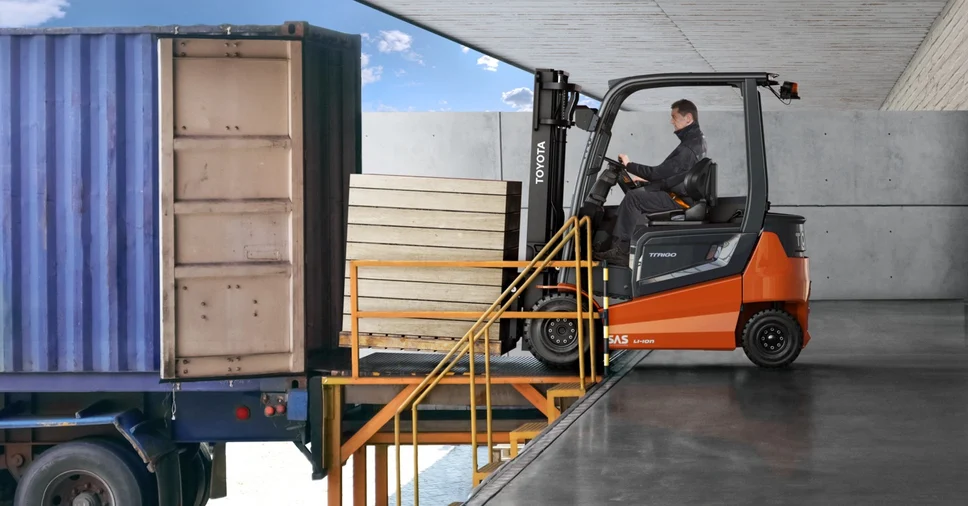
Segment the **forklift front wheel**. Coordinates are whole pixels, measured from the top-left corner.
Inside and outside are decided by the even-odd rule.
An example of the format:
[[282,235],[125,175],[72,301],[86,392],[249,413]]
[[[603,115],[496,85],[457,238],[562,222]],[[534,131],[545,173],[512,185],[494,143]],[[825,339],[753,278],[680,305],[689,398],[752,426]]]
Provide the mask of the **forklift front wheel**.
[[[576,368],[578,364],[578,324],[576,319],[566,318],[554,319],[526,319],[524,336],[532,354],[540,361],[550,367],[558,369]],[[541,312],[576,312],[576,300],[573,294],[557,293],[544,297],[533,306],[532,311]],[[589,348],[589,330],[586,325],[584,329],[584,351],[586,355]]]
[[755,313],[747,322],[743,331],[742,341],[744,352],[751,361],[759,367],[768,368],[778,368],[788,366],[796,360],[803,348],[803,336],[801,327],[795,318],[788,312],[777,309],[769,309]]

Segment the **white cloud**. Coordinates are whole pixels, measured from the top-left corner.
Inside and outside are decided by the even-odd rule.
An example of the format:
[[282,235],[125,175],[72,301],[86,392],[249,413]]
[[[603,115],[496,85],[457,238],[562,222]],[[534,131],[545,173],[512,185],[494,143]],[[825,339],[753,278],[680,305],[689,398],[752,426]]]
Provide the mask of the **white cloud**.
[[37,26],[54,19],[59,19],[65,17],[65,11],[70,5],[68,0],[0,0],[0,27],[11,27],[16,28]]
[[381,31],[378,41],[378,49],[382,52],[402,52],[410,49],[412,42],[412,36],[396,29],[390,31]]
[[521,87],[502,93],[502,101],[516,110],[521,111],[531,111],[533,107],[533,93],[531,89],[524,87]]
[[411,35],[398,30],[392,30],[388,31],[380,31],[380,35],[377,41],[377,47],[380,52],[387,53],[400,53],[402,57],[410,61],[423,65],[422,56],[411,49],[413,39]]
[[471,49],[465,46],[461,45],[461,49],[462,53],[467,54],[470,50]]
[[484,55],[477,60],[477,64],[482,66],[484,70],[496,72],[499,64],[498,60],[490,56]]
[[383,66],[369,66],[370,60],[370,55],[366,53],[361,53],[361,83],[363,86],[377,81],[381,79],[383,70]]
[[371,36],[366,32],[362,32],[360,35],[362,40],[366,41],[368,42],[372,40]]
[[393,73],[398,77],[400,77],[406,74],[406,70],[402,69],[398,69]]

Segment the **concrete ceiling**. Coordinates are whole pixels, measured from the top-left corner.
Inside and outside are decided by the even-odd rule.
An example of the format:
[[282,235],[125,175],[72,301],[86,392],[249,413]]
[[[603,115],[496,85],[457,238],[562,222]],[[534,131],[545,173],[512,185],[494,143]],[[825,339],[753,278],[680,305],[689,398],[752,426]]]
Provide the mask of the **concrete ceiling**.
[[[536,66],[568,70],[572,80],[596,97],[604,94],[609,79],[629,75],[665,72],[695,72],[745,70],[775,72],[783,79],[799,81],[802,100],[789,106],[798,109],[878,109],[913,55],[948,0],[456,0],[356,0],[531,72]],[[636,109],[666,109],[675,98],[689,97],[703,109],[733,109],[739,105],[738,95],[727,91],[677,89],[636,93],[625,103]],[[769,111],[788,107],[768,96],[763,107]]]

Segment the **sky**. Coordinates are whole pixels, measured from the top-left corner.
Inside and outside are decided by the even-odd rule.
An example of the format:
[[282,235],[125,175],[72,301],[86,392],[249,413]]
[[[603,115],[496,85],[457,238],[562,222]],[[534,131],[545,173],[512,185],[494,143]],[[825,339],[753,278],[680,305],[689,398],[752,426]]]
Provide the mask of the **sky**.
[[531,109],[533,78],[531,74],[350,0],[0,0],[0,27],[129,26],[181,24],[255,24],[274,25],[289,21],[307,21],[314,25],[346,33],[360,34],[362,38],[361,74],[363,85],[363,111],[444,111],[467,112],[490,111],[527,111]]

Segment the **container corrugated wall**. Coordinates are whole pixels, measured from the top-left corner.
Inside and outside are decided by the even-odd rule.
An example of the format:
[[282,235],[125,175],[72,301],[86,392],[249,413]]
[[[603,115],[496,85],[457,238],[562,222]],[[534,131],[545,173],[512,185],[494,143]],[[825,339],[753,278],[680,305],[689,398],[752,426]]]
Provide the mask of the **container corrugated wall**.
[[157,92],[154,36],[149,34],[100,34],[45,35],[0,35],[0,372],[86,372],[151,371],[158,370],[159,312],[157,214]]

